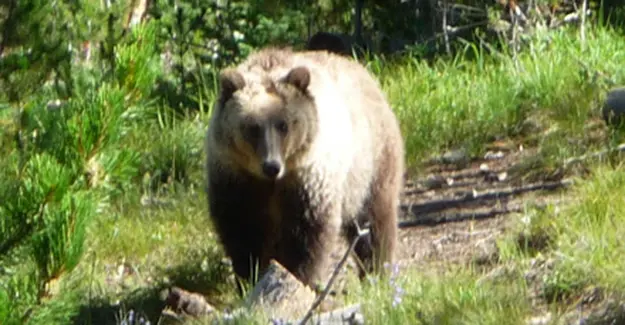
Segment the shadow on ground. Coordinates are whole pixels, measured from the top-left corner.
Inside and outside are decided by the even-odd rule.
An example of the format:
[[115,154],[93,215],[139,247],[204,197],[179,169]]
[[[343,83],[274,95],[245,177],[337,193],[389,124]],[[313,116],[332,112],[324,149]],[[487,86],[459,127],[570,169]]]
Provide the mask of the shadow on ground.
[[[116,303],[106,299],[95,299],[80,307],[78,315],[73,319],[72,324],[79,325],[101,325],[120,324],[121,320],[125,318],[128,325],[135,324],[145,324],[138,321],[141,316],[152,324],[157,324],[163,310],[166,306],[165,300],[166,288],[177,287],[204,295],[209,303],[219,309],[226,307],[223,303],[221,297],[234,297],[236,287],[233,281],[229,279],[231,272],[229,266],[219,262],[207,267],[196,261],[158,272],[163,279],[169,279],[148,287],[140,288],[128,294]],[[129,313],[132,309],[134,316],[134,323],[128,319]],[[219,259],[210,259],[214,261],[219,261]]]

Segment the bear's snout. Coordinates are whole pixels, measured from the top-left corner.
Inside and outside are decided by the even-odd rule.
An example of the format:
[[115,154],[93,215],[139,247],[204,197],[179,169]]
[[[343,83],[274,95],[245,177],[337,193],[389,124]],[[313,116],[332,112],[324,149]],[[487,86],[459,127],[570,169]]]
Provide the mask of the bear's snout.
[[282,163],[276,160],[267,160],[262,163],[262,171],[266,177],[273,179],[278,178],[278,177],[281,173],[283,166],[282,168]]

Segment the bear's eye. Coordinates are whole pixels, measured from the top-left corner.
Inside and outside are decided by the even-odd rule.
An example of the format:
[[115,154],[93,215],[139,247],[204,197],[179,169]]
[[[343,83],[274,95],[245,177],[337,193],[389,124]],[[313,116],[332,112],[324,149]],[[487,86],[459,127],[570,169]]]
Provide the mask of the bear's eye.
[[259,137],[261,132],[261,130],[260,125],[256,124],[249,124],[244,126],[244,132],[248,138],[254,139]]
[[286,134],[288,131],[288,124],[283,120],[276,122],[276,127],[279,132],[283,134]]

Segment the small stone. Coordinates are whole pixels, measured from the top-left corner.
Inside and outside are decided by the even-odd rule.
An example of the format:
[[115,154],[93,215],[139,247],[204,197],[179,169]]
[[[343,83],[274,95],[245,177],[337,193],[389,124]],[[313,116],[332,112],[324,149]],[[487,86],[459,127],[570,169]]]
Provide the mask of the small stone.
[[167,306],[173,309],[177,312],[183,312],[186,314],[194,316],[206,315],[211,313],[216,309],[208,303],[202,295],[196,293],[192,293],[176,287],[174,287],[163,293]]
[[487,283],[506,281],[511,277],[514,276],[514,271],[508,266],[502,265],[497,267],[496,267],[483,276],[479,278],[476,282],[477,285],[483,285]]
[[527,325],[546,325],[550,323],[551,319],[552,318],[551,313],[547,313],[547,314],[540,316],[533,317],[526,322]]
[[484,163],[482,163],[479,168],[481,170],[479,171],[486,172],[490,170],[490,169],[488,165]]
[[464,149],[457,149],[455,150],[451,150],[444,153],[441,158],[441,161],[446,164],[451,164],[461,166],[467,165],[469,161],[469,157],[467,151]]
[[303,317],[315,300],[316,294],[313,288],[305,285],[301,282],[283,266],[276,261],[272,259],[264,274],[252,289],[245,301],[246,308],[252,308],[266,313],[268,317],[279,318],[294,320]]
[[540,132],[543,128],[543,126],[540,121],[536,118],[529,118],[525,120],[524,120],[521,125],[521,133],[527,135],[535,134]]
[[429,175],[423,182],[423,186],[428,189],[436,189],[440,188],[446,183],[446,179],[442,176],[438,175]]
[[488,264],[493,261],[497,259],[499,255],[499,251],[496,244],[495,240],[485,240],[487,241],[482,241],[476,244],[477,253],[474,255],[473,260],[478,265]]
[[46,107],[48,110],[52,111],[60,109],[65,104],[59,99],[54,99],[56,100],[51,100],[47,102]]
[[497,173],[489,172],[484,176],[484,180],[487,182],[494,182],[498,181]]
[[503,158],[505,155],[502,151],[492,152],[493,151],[489,151],[485,154],[484,159],[489,160],[495,160]]

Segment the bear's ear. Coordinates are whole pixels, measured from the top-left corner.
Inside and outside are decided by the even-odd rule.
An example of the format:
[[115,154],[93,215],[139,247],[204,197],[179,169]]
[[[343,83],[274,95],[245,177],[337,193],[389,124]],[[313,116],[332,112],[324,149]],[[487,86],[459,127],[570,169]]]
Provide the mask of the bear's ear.
[[245,86],[245,81],[242,75],[234,69],[230,68],[223,70],[220,74],[220,88],[222,100],[226,101],[232,97],[233,93]]
[[302,66],[291,69],[287,75],[284,79],[285,82],[290,84],[294,86],[300,90],[300,91],[305,92],[309,86],[310,80],[310,73],[308,68]]

